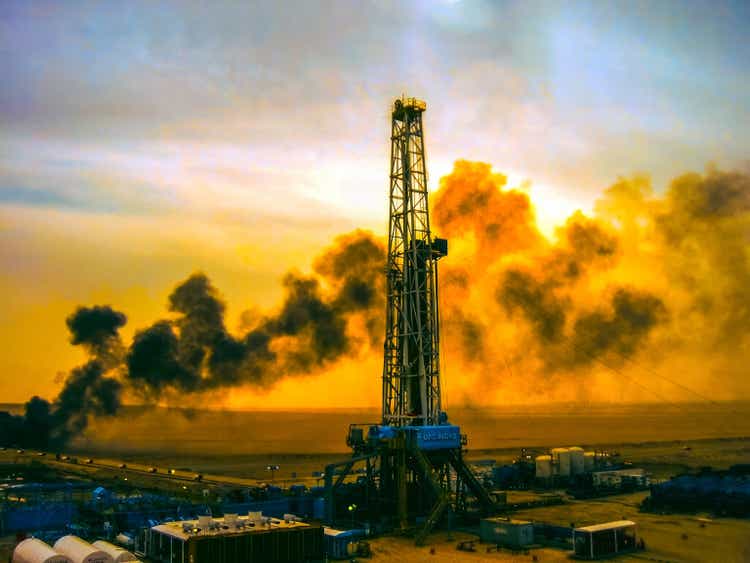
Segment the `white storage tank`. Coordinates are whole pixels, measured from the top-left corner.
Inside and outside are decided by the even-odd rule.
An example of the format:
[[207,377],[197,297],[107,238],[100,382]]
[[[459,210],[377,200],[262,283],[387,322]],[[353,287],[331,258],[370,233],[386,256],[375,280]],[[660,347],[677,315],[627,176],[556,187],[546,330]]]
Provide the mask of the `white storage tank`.
[[70,558],[57,552],[45,542],[35,538],[29,538],[19,543],[14,550],[11,561],[14,563],[72,563]]
[[552,460],[551,456],[547,455],[540,455],[535,458],[535,474],[536,478],[543,479],[549,479],[552,474]]
[[102,540],[99,540],[92,543],[92,546],[99,550],[106,552],[112,559],[116,563],[137,561],[136,556],[123,548]]
[[198,515],[198,522],[197,526],[202,530],[200,531],[205,531],[209,530],[213,521],[212,516],[208,515]]
[[584,466],[585,472],[592,472],[595,467],[595,462],[596,456],[595,452],[589,451],[584,453]]
[[555,448],[551,450],[553,466],[556,468],[557,475],[564,477],[569,477],[571,468],[570,463],[570,451],[566,448]]
[[584,450],[579,447],[569,447],[570,457],[570,471],[571,475],[576,475],[583,474],[585,471]]
[[54,550],[69,557],[73,563],[113,563],[112,557],[105,552],[96,548],[92,545],[79,537],[71,535],[67,535],[57,540],[54,545]]

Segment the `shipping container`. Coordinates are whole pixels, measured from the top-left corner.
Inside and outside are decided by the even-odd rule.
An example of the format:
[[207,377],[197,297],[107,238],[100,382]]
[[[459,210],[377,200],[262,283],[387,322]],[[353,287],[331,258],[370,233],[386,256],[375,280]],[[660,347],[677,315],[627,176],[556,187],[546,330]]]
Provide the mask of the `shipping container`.
[[521,548],[526,547],[534,543],[534,528],[532,523],[527,521],[510,519],[497,517],[482,519],[480,523],[480,537],[483,542],[499,545],[512,548]]

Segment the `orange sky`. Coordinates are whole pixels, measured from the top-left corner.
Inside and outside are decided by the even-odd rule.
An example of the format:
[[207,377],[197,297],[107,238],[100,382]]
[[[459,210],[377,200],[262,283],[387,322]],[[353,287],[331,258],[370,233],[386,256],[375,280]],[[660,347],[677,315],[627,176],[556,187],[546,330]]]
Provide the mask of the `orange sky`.
[[[271,3],[261,8],[222,2],[178,8],[143,1],[121,6],[8,2],[0,19],[0,70],[5,79],[0,92],[0,283],[4,304],[0,311],[0,401],[24,401],[33,393],[52,398],[60,386],[60,375],[81,361],[81,352],[69,345],[64,319],[80,304],[108,303],[128,314],[124,339],[164,314],[167,296],[176,283],[195,271],[205,270],[228,303],[228,327],[233,330],[243,309],[272,309],[281,297],[280,278],[289,269],[309,270],[312,259],[338,234],[361,228],[386,233],[389,102],[404,91],[427,99],[425,126],[431,189],[459,158],[489,162],[532,196],[542,232],[548,235],[577,208],[590,213],[600,192],[621,175],[649,172],[659,193],[680,172],[703,169],[709,161],[730,168],[746,165],[750,126],[744,100],[750,98],[745,12],[728,3],[721,11],[699,3],[688,13],[668,1],[652,8],[647,18],[639,10],[595,3],[555,8],[554,3],[425,1],[413,2],[396,19],[390,2],[336,3],[325,9],[301,6],[293,13]],[[214,399],[227,407],[379,405],[380,364],[342,364],[330,373],[285,381],[271,394],[235,389]]]

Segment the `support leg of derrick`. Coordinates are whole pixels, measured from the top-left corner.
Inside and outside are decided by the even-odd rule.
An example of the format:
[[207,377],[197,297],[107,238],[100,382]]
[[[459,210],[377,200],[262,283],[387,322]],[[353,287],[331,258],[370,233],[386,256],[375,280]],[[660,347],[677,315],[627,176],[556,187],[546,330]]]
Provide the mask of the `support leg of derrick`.
[[396,456],[395,454],[396,462],[397,492],[397,509],[399,525],[402,530],[406,530],[408,526],[407,472],[407,454],[405,444],[405,439],[403,434],[396,438],[397,443]]

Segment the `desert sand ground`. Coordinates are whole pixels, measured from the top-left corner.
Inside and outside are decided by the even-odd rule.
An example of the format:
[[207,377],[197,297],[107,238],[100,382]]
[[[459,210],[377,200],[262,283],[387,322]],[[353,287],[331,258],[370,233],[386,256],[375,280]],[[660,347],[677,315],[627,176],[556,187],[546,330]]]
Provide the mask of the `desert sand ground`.
[[[223,475],[240,479],[271,480],[265,466],[270,463],[281,465],[275,480],[288,483],[302,480],[315,485],[312,472],[321,470],[329,462],[347,457],[344,438],[349,422],[377,419],[375,411],[339,411],[288,413],[270,412],[195,412],[159,409],[133,408],[126,419],[99,421],[69,448],[69,453],[83,457],[108,458],[142,466],[175,467],[190,472]],[[491,458],[500,463],[510,462],[523,447],[547,447],[573,445],[619,451],[623,458],[647,469],[657,480],[706,465],[721,468],[750,461],[750,405],[744,402],[721,405],[691,405],[675,408],[652,405],[588,408],[518,409],[486,411],[458,410],[454,418],[469,436],[469,459]],[[516,513],[514,517],[551,523],[583,525],[623,518],[635,520],[647,545],[647,551],[617,559],[621,561],[750,562],[750,520],[727,519],[699,520],[707,515],[655,515],[638,512],[638,506],[647,492],[602,499],[570,502],[561,506],[532,509]],[[450,542],[445,531],[432,536],[425,547],[414,547],[412,538],[393,536],[372,539],[373,561],[415,562],[420,561],[534,561],[568,561],[568,553],[555,549],[533,549],[527,554],[514,554],[507,551],[487,553],[487,546],[478,544],[476,553],[457,552],[455,543],[468,535],[455,531]],[[145,485],[154,475],[142,475]],[[7,556],[0,548],[0,562]]]
[[373,557],[368,561],[379,562],[419,563],[423,562],[450,563],[502,562],[525,563],[536,561],[548,563],[555,562],[570,561],[567,553],[561,550],[546,548],[539,548],[514,554],[508,550],[487,552],[488,545],[475,543],[476,552],[463,552],[456,549],[457,543],[464,540],[478,539],[473,535],[461,532],[456,532],[450,535],[445,532],[439,532],[432,535],[427,541],[425,546],[419,547],[414,546],[412,538],[390,536],[376,539],[371,542]]

